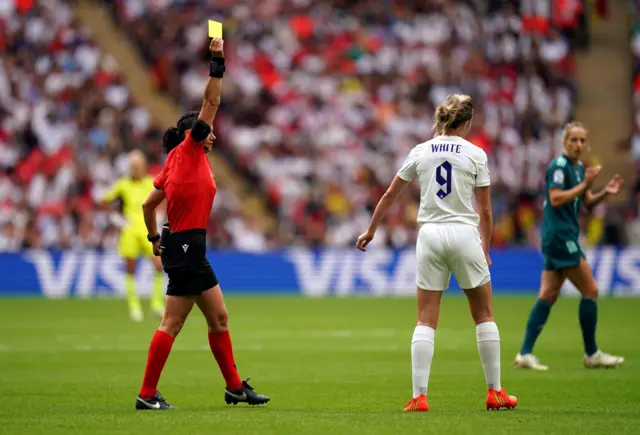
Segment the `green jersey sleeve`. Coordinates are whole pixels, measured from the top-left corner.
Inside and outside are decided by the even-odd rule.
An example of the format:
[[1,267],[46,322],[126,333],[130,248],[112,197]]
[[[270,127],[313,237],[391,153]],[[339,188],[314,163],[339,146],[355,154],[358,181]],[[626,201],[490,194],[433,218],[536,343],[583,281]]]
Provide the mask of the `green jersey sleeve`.
[[553,160],[549,166],[547,171],[548,185],[548,189],[553,189],[557,188],[565,190],[566,189],[567,173],[566,173],[568,165],[565,157],[561,156]]

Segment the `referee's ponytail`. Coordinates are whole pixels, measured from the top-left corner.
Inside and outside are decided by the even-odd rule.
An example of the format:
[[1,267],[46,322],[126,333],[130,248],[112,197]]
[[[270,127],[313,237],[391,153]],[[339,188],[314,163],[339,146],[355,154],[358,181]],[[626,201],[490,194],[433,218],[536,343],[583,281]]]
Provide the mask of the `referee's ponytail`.
[[163,147],[167,153],[173,149],[180,144],[182,140],[180,137],[178,129],[174,127],[170,127],[170,128],[166,130],[164,134],[162,139]]
[[198,112],[188,112],[179,119],[176,127],[170,127],[164,133],[162,142],[165,152],[168,153],[178,146],[185,138],[185,132],[193,127],[198,118]]

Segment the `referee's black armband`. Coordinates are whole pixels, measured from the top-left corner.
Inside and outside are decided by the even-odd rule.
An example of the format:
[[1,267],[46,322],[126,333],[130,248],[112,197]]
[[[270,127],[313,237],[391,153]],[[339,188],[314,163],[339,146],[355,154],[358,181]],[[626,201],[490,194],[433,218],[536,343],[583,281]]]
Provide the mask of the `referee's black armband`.
[[190,132],[191,137],[198,142],[203,142],[207,137],[211,131],[211,127],[201,119],[198,119],[193,126]]
[[210,66],[209,76],[215,78],[223,78],[224,72],[226,71],[225,64],[225,57],[213,57],[211,61]]

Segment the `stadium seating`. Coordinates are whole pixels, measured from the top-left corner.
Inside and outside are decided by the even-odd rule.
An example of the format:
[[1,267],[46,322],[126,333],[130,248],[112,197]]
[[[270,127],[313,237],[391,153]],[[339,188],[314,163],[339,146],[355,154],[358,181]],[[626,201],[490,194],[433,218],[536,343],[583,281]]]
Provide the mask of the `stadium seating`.
[[632,73],[633,89],[632,105],[634,118],[633,127],[630,137],[631,153],[636,166],[633,194],[630,204],[631,206],[626,220],[628,221],[627,232],[630,242],[636,244],[640,243],[640,178],[638,169],[640,166],[640,2],[636,1],[628,1],[631,23],[630,46],[633,57],[633,69]]
[[[75,21],[69,1],[52,0],[45,2],[3,2],[0,11],[0,50],[3,54],[0,64],[0,252],[26,248],[100,248],[114,246],[118,231],[109,218],[109,213],[100,206],[102,195],[116,178],[127,172],[126,153],[134,148],[142,149],[148,157],[150,175],[157,173],[162,163],[161,139],[163,131],[155,126],[148,111],[136,103],[119,72],[119,67],[111,56],[101,52],[91,39],[90,31]],[[220,207],[211,219],[216,230],[211,232],[212,241],[224,246],[232,242],[224,225],[214,225],[216,215],[223,216],[224,222],[234,223],[233,207]],[[228,192],[221,192],[218,204],[235,204]]]
[[[261,189],[279,220],[278,233],[267,240],[233,207],[218,210],[212,228],[212,244],[252,249],[291,244],[349,246],[366,226],[372,209],[412,145],[430,138],[432,110],[451,91],[471,94],[476,102],[476,122],[469,138],[488,152],[492,171],[496,245],[534,243],[540,208],[541,171],[558,149],[558,130],[571,116],[576,97],[571,43],[550,25],[549,11],[538,7],[539,2],[522,1],[521,11],[500,1],[464,2],[442,6],[436,1],[400,1],[389,11],[376,1],[270,1],[253,8],[248,1],[162,1],[118,0],[103,2],[149,64],[157,89],[174,97],[185,109],[197,109],[206,77],[207,39],[203,16],[224,18],[229,73],[225,80],[222,109],[216,127],[219,148],[243,175]],[[126,170],[122,153],[134,146],[144,149],[155,166],[161,164],[160,133],[143,107],[138,107],[120,79],[114,62],[95,47],[87,33],[72,20],[65,2],[55,0],[25,11],[3,10],[2,43],[9,49],[0,72],[0,85],[5,113],[2,134],[0,205],[10,212],[1,224],[0,249],[21,246],[100,246],[112,244],[115,233],[104,213],[96,212],[96,200],[116,175]],[[417,188],[413,186],[392,211],[374,242],[396,247],[414,243]],[[15,74],[28,77],[30,85],[16,85]]]
[[[389,12],[376,1],[268,2],[268,6],[251,8],[244,2],[195,2],[168,1],[154,8],[132,0],[115,1],[114,16],[131,37],[152,68],[157,88],[171,94],[186,108],[197,106],[205,77],[206,29],[200,21],[202,16],[224,17],[229,70],[218,130],[222,133],[219,144],[243,172],[260,186],[281,221],[281,241],[344,246],[350,244],[364,227],[373,207],[410,147],[430,137],[430,114],[448,92],[466,92],[473,96],[479,109],[471,140],[484,147],[491,156],[497,217],[496,243],[526,243],[538,217],[542,169],[556,152],[557,128],[570,118],[576,97],[571,43],[550,26],[549,10],[539,7],[540,2],[522,2],[522,14],[512,5],[500,7],[501,2],[462,2],[444,7],[438,2],[402,2]],[[392,213],[377,243],[401,247],[415,238],[414,212],[417,198],[415,188]],[[484,10],[473,9],[469,4],[484,6]]]

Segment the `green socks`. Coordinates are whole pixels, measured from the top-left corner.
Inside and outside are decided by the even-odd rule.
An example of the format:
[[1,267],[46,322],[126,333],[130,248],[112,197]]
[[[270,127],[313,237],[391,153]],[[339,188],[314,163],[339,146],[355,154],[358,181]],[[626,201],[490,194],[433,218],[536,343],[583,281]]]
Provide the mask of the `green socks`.
[[597,304],[594,299],[583,297],[580,302],[579,307],[579,320],[583,338],[585,353],[590,356],[597,352],[598,348],[596,344],[595,337],[597,322]]
[[[579,307],[579,320],[583,338],[585,353],[589,356],[593,355],[598,349],[595,339],[597,320],[597,304],[594,299],[583,297],[580,302]],[[532,353],[535,343],[547,320],[552,304],[544,300],[538,299],[531,310],[527,323],[525,337],[520,352],[523,355]]]
[[523,355],[532,353],[534,345],[546,322],[549,315],[552,303],[538,298],[532,309],[528,318],[524,340],[519,354]]

